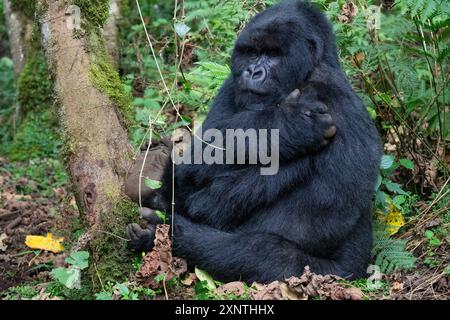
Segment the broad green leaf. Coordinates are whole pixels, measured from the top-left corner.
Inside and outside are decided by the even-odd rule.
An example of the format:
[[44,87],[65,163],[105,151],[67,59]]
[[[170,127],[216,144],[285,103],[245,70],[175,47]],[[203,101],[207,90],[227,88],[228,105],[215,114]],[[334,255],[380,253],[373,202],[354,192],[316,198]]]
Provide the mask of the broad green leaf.
[[404,195],[399,195],[395,197],[392,202],[397,208],[400,208],[403,203],[405,203],[406,199],[406,196]]
[[97,300],[113,300],[113,298],[112,293],[106,292],[102,292],[95,294],[96,301]]
[[441,245],[442,244],[441,240],[440,240],[436,238],[431,238],[429,242],[430,246],[434,246],[436,247]]
[[400,194],[407,195],[407,193],[403,190],[399,184],[393,182],[388,180],[388,181],[385,182],[385,185],[388,190],[395,193]]
[[144,182],[146,186],[153,190],[156,190],[161,188],[162,186],[162,182],[146,178],[145,178]]
[[414,166],[414,164],[411,160],[407,159],[402,159],[399,161],[402,166],[406,168],[406,169],[413,170]]
[[205,281],[209,289],[212,290],[216,289],[216,286],[213,279],[206,271],[199,269],[196,266],[195,270],[195,274],[200,281]]
[[379,174],[377,178],[377,182],[376,184],[375,191],[379,190],[380,187],[382,182],[382,176]]
[[426,235],[424,236],[428,239],[432,239],[434,236],[434,232],[430,230],[427,230],[424,235]]
[[51,276],[56,280],[68,288],[71,289],[77,288],[78,290],[80,287],[81,274],[80,269],[79,269],[75,267],[65,268],[60,267],[60,268],[53,269],[51,272]]
[[181,22],[177,22],[179,23],[175,23],[174,26],[176,33],[182,38],[184,38],[191,29],[190,27],[189,27],[185,24]]
[[128,296],[130,292],[128,288],[125,284],[121,283],[119,285],[118,283],[115,287],[119,292],[122,297],[127,296]]
[[167,216],[166,213],[158,210],[156,210],[155,213],[163,222],[163,224],[166,224],[167,220]]
[[78,251],[80,252],[75,252],[71,254],[68,258],[65,259],[65,262],[72,265],[77,267],[82,270],[87,268],[88,266],[89,252],[85,251]]
[[384,170],[390,169],[394,163],[395,158],[393,156],[389,155],[383,155],[382,159],[381,160],[380,168]]

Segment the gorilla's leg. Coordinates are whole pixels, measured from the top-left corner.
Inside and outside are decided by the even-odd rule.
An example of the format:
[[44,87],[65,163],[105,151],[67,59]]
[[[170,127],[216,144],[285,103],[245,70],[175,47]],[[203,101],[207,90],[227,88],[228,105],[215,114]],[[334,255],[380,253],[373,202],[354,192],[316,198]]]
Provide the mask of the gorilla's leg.
[[219,279],[223,281],[239,280],[239,276],[244,280],[248,282],[258,281],[263,282],[272,281],[276,279],[283,280],[291,276],[300,276],[303,272],[305,266],[309,265],[312,271],[321,274],[335,274],[343,276],[348,276],[340,267],[338,262],[332,260],[311,256],[300,249],[296,244],[276,235],[265,233],[228,233],[211,228],[205,225],[196,224],[181,216],[177,215],[175,219],[174,242],[174,255],[188,259],[190,265],[194,265],[206,270]]

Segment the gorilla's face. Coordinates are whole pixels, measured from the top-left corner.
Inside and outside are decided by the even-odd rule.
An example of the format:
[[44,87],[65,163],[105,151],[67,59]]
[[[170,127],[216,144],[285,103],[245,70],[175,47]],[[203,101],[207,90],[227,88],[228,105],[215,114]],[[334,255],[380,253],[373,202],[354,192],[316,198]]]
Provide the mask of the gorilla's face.
[[313,34],[307,34],[302,27],[302,18],[292,13],[290,19],[286,19],[285,13],[282,18],[275,16],[267,18],[267,13],[271,14],[270,9],[264,12],[264,16],[258,15],[249,23],[238,38],[232,57],[232,69],[236,91],[236,100],[239,108],[252,109],[260,109],[279,102],[296,88],[300,88],[312,70],[317,59],[315,50],[317,39]]

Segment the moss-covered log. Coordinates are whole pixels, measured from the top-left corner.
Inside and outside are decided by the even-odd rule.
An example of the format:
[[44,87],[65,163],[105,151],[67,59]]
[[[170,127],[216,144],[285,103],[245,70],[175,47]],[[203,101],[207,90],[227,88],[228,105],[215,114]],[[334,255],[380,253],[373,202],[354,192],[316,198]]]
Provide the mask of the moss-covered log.
[[[133,152],[129,143],[125,124],[130,122],[130,99],[124,91],[117,73],[112,66],[112,59],[108,54],[102,32],[103,27],[107,20],[109,12],[109,0],[72,0],[40,0],[39,4],[42,40],[50,70],[53,74],[55,91],[58,101],[59,115],[68,170],[72,180],[80,209],[84,217],[88,231],[79,244],[78,249],[87,243],[91,253],[91,277],[95,287],[109,280],[117,280],[124,276],[130,267],[124,236],[125,226],[137,211],[135,205],[129,202],[123,193],[124,176],[132,163]],[[78,9],[81,8],[81,24],[76,24]]]

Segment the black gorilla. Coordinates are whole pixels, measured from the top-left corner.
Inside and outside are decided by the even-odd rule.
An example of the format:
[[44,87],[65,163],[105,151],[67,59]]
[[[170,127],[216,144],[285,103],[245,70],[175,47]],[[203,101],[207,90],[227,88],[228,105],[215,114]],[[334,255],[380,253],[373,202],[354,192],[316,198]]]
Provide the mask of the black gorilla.
[[[279,129],[280,168],[278,174],[271,176],[260,175],[260,165],[181,165],[176,168],[175,183],[174,254],[187,259],[188,263],[207,270],[216,278],[226,281],[239,279],[264,282],[301,274],[307,264],[315,273],[334,274],[350,278],[364,277],[371,255],[372,236],[371,207],[373,193],[377,178],[381,149],[377,131],[360,99],[355,94],[340,68],[332,29],[324,16],[310,4],[297,1],[285,1],[266,10],[250,21],[237,40],[232,59],[232,74],[222,87],[203,125],[203,129]],[[152,223],[147,230],[142,229],[136,224],[131,224],[127,230],[131,245],[135,250],[151,250],[155,227]],[[145,206],[170,211],[171,195],[171,171],[167,169],[160,195],[146,199]],[[155,217],[148,213],[148,219],[155,222]]]

